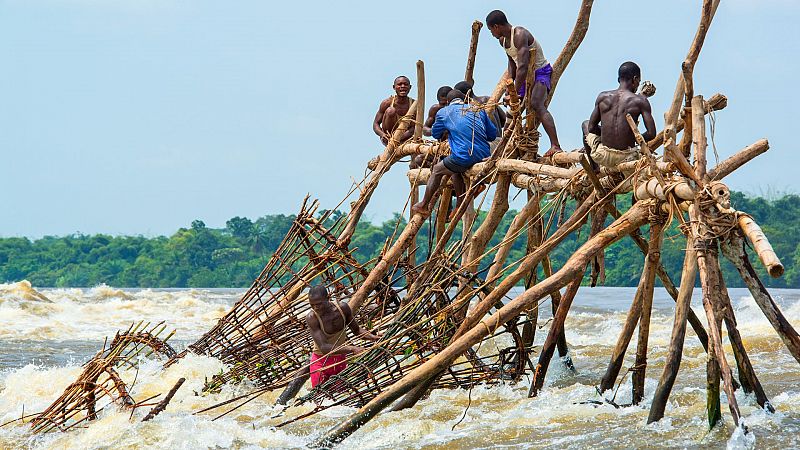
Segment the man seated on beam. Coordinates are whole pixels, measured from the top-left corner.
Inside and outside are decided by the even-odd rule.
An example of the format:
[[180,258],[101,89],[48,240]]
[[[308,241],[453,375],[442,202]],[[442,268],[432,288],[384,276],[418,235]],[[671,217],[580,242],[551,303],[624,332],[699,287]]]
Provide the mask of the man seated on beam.
[[[453,87],[466,95],[466,103],[474,105],[486,105],[491,98],[488,96],[480,96],[474,93],[473,88],[473,84],[467,81],[460,81]],[[492,109],[492,114],[489,114],[489,118],[498,130],[498,137],[500,137],[505,126],[507,116],[499,105],[495,105]],[[493,151],[499,143],[499,138],[490,144],[491,151]]]
[[643,136],[645,140],[652,140],[656,135],[656,127],[651,112],[651,106],[647,97],[636,93],[641,79],[641,71],[638,65],[629,61],[620,66],[618,72],[619,87],[615,90],[601,92],[597,98],[589,120],[583,122],[584,145],[591,161],[597,165],[613,168],[622,163],[639,159],[639,153],[634,135],[626,119],[626,114],[630,114],[637,122],[642,117],[646,130]]
[[430,214],[431,202],[435,193],[439,188],[444,177],[451,177],[456,195],[456,211],[464,198],[466,187],[463,174],[475,164],[490,156],[489,143],[497,138],[497,130],[484,110],[472,110],[464,101],[465,95],[460,91],[454,89],[447,95],[448,105],[437,113],[435,121],[432,127],[432,137],[442,139],[447,131],[447,137],[450,148],[450,154],[434,166],[431,172],[423,199],[412,207],[412,212],[426,215]]
[[551,147],[543,156],[550,156],[561,151],[554,120],[545,103],[551,87],[551,80],[552,68],[545,56],[540,44],[526,28],[519,26],[511,26],[502,10],[494,10],[487,15],[486,22],[491,34],[498,40],[508,56],[508,74],[514,82],[520,98],[524,97],[526,93],[525,81],[527,77],[531,48],[535,48],[534,79],[533,86],[529,87],[533,110],[540,121],[551,143]]
[[[373,122],[373,130],[384,146],[388,145],[390,139],[401,118],[407,114],[413,100],[408,95],[411,88],[410,80],[405,76],[400,75],[393,81],[393,87],[395,94],[383,100],[380,104]],[[400,138],[398,144],[410,139],[413,135],[414,127],[410,126]]]
[[331,377],[343,371],[347,366],[346,359],[348,355],[362,353],[366,349],[355,345],[345,345],[347,341],[347,327],[351,330],[354,335],[370,341],[376,341],[380,339],[379,335],[373,334],[363,328],[354,320],[352,311],[346,302],[332,301],[329,297],[327,289],[323,286],[317,285],[309,290],[308,299],[311,309],[306,318],[306,323],[313,339],[313,350],[310,363],[310,375],[312,387],[322,384]]

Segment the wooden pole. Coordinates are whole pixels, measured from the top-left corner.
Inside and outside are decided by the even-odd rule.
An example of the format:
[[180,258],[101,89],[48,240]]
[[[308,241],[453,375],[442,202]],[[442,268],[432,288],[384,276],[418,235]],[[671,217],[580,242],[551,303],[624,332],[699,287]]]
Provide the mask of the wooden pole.
[[639,331],[634,371],[632,377],[632,400],[633,404],[638,404],[644,399],[644,384],[646,372],[647,360],[647,350],[649,334],[650,321],[653,299],[653,292],[655,276],[655,268],[659,263],[662,239],[663,223],[655,222],[651,222],[650,229],[650,235],[646,267],[651,273],[647,290],[642,298],[642,304],[639,325]]
[[379,160],[378,165],[367,181],[358,199],[354,202],[349,215],[347,224],[337,240],[337,244],[341,247],[346,248],[349,244],[351,238],[354,233],[358,223],[371,197],[378,185],[381,177],[388,171],[394,162],[393,155],[401,136],[406,132],[413,121],[417,113],[416,100],[411,105],[408,112],[400,121],[384,151]]
[[697,181],[706,179],[707,163],[707,158],[706,153],[707,147],[704,104],[703,97],[698,95],[692,98],[691,102],[692,132],[692,140],[695,151],[695,162],[694,169]]
[[477,50],[480,31],[483,25],[483,23],[477,20],[475,20],[472,25],[471,32],[471,38],[469,48],[467,63],[464,80],[474,85],[474,70]]
[[416,115],[414,133],[414,141],[422,138],[423,125],[425,121],[425,82],[424,63],[422,60],[418,60],[416,65],[417,69],[417,92]]
[[697,263],[692,240],[690,236],[687,241],[685,258],[681,277],[680,288],[676,305],[674,321],[669,348],[662,374],[655,392],[649,413],[647,422],[651,423],[663,419],[666,404],[677,375],[680,365],[685,337],[687,316],[691,309],[691,299],[697,276]]
[[743,233],[750,241],[756,253],[769,274],[774,278],[779,278],[784,273],[784,267],[760,226],[747,214],[739,213],[737,219],[738,224]]
[[755,301],[777,333],[793,357],[800,363],[800,335],[786,318],[761,281],[750,262],[744,247],[744,238],[737,232],[729,233],[729,239],[720,243],[723,254],[736,268]]
[[621,369],[626,351],[636,327],[641,318],[643,302],[646,296],[651,296],[654,288],[655,265],[650,258],[645,257],[645,263],[635,295],[624,324],[617,341],[616,345],[609,363],[600,383],[600,391],[603,392],[612,388]]
[[714,168],[708,171],[707,175],[710,180],[720,180],[757,156],[766,152],[769,148],[769,142],[765,139],[761,139],[739,151],[730,157],[722,161]]
[[754,392],[757,403],[762,409],[766,409],[770,412],[775,412],[774,408],[769,401],[763,388],[756,374],[748,355],[742,339],[737,327],[736,319],[733,311],[733,307],[721,270],[716,271],[718,278],[718,282],[720,286],[720,296],[722,309],[724,312],[723,317],[737,365],[739,375],[740,383],[746,394]]
[[558,342],[563,334],[566,317],[576,294],[581,284],[583,274],[579,274],[569,285],[564,295],[561,299],[557,312],[555,314],[535,368],[532,382],[529,390],[528,397],[536,397],[543,386],[546,373]]
[[528,290],[508,303],[491,316],[483,320],[430,359],[410,372],[353,414],[340,424],[327,432],[311,445],[317,447],[329,446],[340,442],[359,428],[394,401],[411,390],[415,386],[449,367],[458,357],[489,334],[495,329],[518,315],[524,310],[550,292],[563,286],[581,274],[586,265],[595,252],[617,241],[647,221],[649,202],[640,202],[633,205],[623,216],[578,249],[557,273]]

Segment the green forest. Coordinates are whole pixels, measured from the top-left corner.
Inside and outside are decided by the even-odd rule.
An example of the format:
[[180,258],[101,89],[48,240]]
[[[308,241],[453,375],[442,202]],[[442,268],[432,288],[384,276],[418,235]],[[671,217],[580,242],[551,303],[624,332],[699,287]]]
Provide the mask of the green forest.
[[[48,236],[34,240],[22,237],[0,238],[0,281],[13,282],[27,279],[36,287],[90,287],[102,284],[117,287],[246,287],[251,284],[282,240],[293,220],[293,215],[265,215],[255,220],[237,216],[227,221],[225,229],[208,228],[201,220],[194,220],[188,228],[181,228],[172,235],[159,237],[94,235],[75,234],[61,237]],[[773,199],[751,197],[735,192],[731,195],[734,208],[750,213],[763,228],[786,268],[785,275],[777,280],[768,277],[755,256],[751,256],[765,283],[772,287],[800,288],[800,248],[797,237],[800,232],[800,195],[786,195]],[[624,239],[606,250],[606,286],[636,286],[643,263],[643,256],[631,239]],[[359,261],[366,262],[377,255],[398,224],[402,226],[406,220],[396,213],[394,218],[381,224],[361,222],[350,246],[358,249],[353,253]],[[662,261],[673,279],[679,279],[685,240],[673,223],[665,236]],[[552,255],[555,270],[586,238],[588,231],[586,226],[556,249]],[[423,258],[429,248],[430,220],[419,234],[418,243]],[[508,261],[515,261],[525,255],[525,235],[515,242]],[[724,269],[729,287],[743,286],[735,270],[725,261]],[[502,237],[516,211],[509,211],[490,245],[496,244]],[[623,210],[630,204],[630,196],[619,196],[618,207]]]

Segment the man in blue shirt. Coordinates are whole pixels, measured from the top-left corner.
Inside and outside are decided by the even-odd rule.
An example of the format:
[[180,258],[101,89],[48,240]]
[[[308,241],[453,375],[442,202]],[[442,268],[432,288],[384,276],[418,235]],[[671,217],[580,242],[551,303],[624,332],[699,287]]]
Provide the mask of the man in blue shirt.
[[426,215],[430,214],[432,196],[439,188],[444,177],[451,177],[457,197],[456,209],[458,208],[466,190],[463,174],[475,164],[490,156],[489,143],[497,138],[497,129],[484,110],[471,110],[469,106],[464,103],[465,95],[461,91],[453,89],[447,96],[448,105],[437,112],[435,121],[431,129],[433,138],[442,140],[446,131],[450,150],[450,154],[434,166],[430,175],[423,199],[412,207],[412,212]]

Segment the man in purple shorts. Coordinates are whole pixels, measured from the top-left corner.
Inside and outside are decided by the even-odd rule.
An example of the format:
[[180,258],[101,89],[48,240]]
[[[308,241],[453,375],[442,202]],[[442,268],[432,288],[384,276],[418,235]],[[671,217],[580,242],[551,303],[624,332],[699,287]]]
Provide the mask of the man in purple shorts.
[[530,92],[533,110],[541,122],[551,142],[551,147],[543,156],[549,156],[561,150],[557,135],[554,119],[547,109],[545,102],[548,93],[551,88],[551,79],[552,69],[543,52],[540,44],[527,29],[520,26],[511,26],[502,10],[494,10],[487,15],[486,23],[491,33],[501,44],[508,56],[508,74],[514,81],[520,98],[524,97],[526,90],[525,82],[528,70],[530,56],[529,52],[531,48],[535,48],[534,82]]

